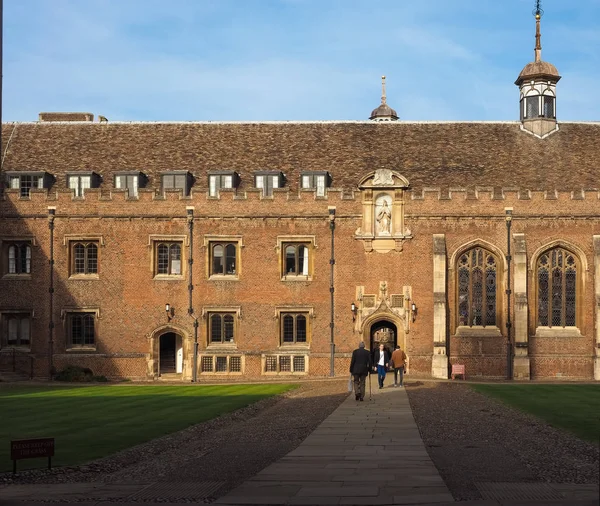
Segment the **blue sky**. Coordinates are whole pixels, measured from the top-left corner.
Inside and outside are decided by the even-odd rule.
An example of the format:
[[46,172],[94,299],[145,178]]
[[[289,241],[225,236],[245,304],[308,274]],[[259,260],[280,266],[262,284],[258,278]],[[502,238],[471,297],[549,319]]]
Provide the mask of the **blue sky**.
[[[120,121],[252,121],[275,120],[364,120],[380,102],[381,75],[387,75],[388,103],[397,110],[401,120],[517,120],[519,95],[514,82],[523,66],[533,59],[535,24],[532,0],[28,0],[4,0],[3,121],[35,121],[40,111],[86,111]],[[600,0],[544,0],[542,24],[542,59],[554,63],[563,77],[557,90],[557,116],[564,121],[600,121],[597,84],[600,80]]]

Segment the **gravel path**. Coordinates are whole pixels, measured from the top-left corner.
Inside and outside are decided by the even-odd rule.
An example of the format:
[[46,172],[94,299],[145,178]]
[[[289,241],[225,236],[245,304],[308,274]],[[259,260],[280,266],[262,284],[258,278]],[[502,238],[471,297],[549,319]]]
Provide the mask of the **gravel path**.
[[474,482],[531,482],[536,481],[560,483],[599,484],[599,447],[583,441],[562,430],[555,429],[533,417],[520,412],[474,391],[465,384],[426,382],[416,382],[407,389],[412,411],[429,454],[456,500],[482,499],[475,486]]
[[[22,472],[13,477],[10,473],[0,474],[0,483],[71,483],[84,482],[129,483],[214,481],[228,483],[218,491],[221,496],[295,448],[347,397],[347,380],[305,381],[298,389],[277,397],[264,400],[235,412],[136,447],[84,466]],[[414,416],[430,456],[456,500],[481,499],[474,482],[547,481],[565,483],[599,484],[599,446],[584,442],[565,432],[558,430],[473,391],[467,385],[459,383],[408,381],[407,391]]]

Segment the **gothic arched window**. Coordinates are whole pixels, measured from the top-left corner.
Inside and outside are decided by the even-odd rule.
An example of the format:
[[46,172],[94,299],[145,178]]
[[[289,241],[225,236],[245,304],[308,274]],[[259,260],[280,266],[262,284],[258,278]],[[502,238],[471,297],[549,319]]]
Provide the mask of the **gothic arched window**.
[[544,327],[559,327],[576,326],[576,304],[578,263],[574,254],[562,248],[558,247],[541,254],[537,262],[537,325]]
[[496,257],[488,251],[479,247],[475,247],[459,256],[457,268],[458,282],[458,312],[459,326],[496,326],[497,294],[497,285],[498,263]]

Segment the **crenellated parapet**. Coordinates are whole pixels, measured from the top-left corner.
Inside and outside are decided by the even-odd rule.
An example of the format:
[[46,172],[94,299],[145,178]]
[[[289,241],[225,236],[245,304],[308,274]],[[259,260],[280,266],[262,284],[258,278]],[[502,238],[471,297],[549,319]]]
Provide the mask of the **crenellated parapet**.
[[[161,192],[151,189],[139,189],[137,196],[131,197],[125,189],[86,189],[84,197],[75,197],[73,191],[66,189],[32,189],[28,198],[22,197],[18,189],[5,189],[0,200],[0,213],[8,215],[21,214],[25,216],[46,213],[48,206],[55,206],[60,214],[87,215],[101,214],[122,215],[156,215],[185,214],[185,207],[194,206],[199,214],[215,216],[233,217],[238,216],[326,216],[328,207],[336,206],[338,216],[359,217],[364,213],[364,190],[353,190],[329,188],[324,196],[317,196],[314,190],[275,189],[271,196],[264,196],[260,189],[251,189],[244,191],[229,189],[221,190],[217,196],[211,196],[205,191],[191,191],[187,197],[181,190],[168,190]],[[600,188],[592,188],[575,191],[550,190],[538,191],[514,188],[475,187],[477,188],[424,188],[419,190],[405,189],[404,206],[407,217],[423,215],[475,216],[503,215],[505,207],[514,207],[516,215],[534,216],[540,214],[558,216],[583,215],[599,215]]]
[[519,201],[538,201],[542,200],[561,201],[574,201],[581,200],[596,201],[600,200],[600,188],[581,189],[576,191],[550,190],[533,190],[514,188],[503,188],[499,189],[490,187],[477,187],[473,189],[469,188],[451,188],[447,189],[435,188],[424,188],[419,191],[410,191],[411,201],[422,201],[426,200],[433,201],[456,200],[463,201],[468,200],[491,201],[501,201],[505,203]]

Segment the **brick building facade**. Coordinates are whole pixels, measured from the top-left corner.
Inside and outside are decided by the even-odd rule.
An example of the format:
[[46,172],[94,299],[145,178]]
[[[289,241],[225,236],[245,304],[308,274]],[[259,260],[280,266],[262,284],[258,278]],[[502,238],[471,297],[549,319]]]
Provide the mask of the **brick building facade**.
[[90,367],[95,374],[138,379],[177,378],[184,380],[305,377],[347,374],[351,352],[362,339],[368,346],[401,344],[409,357],[408,375],[447,379],[451,363],[465,364],[468,377],[531,379],[600,379],[600,193],[597,182],[600,165],[600,123],[557,123],[555,112],[558,71],[540,58],[539,17],[535,61],[525,66],[516,83],[521,90],[520,122],[402,122],[384,98],[369,121],[344,122],[184,123],[111,123],[87,113],[41,114],[38,122],[2,124],[2,181],[6,184],[0,201],[0,310],[1,322],[0,363],[43,377],[70,364]]

